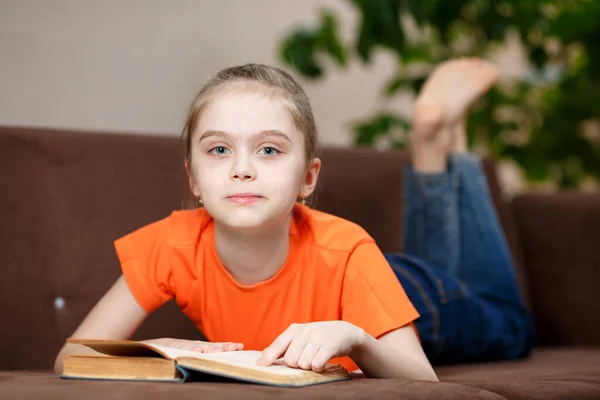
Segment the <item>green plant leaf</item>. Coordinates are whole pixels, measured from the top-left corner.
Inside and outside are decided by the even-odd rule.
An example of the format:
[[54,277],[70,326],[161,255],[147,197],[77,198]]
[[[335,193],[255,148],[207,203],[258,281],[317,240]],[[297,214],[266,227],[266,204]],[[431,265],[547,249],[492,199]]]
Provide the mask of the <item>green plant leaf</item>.
[[505,150],[503,151],[502,156],[512,159],[518,163],[523,169],[528,180],[536,182],[541,182],[546,180],[549,176],[549,166],[546,158],[540,152],[526,146],[525,147],[507,146]]
[[543,47],[541,46],[535,46],[529,50],[529,58],[535,66],[539,69],[543,68],[546,64],[548,61],[548,57]]
[[360,29],[356,45],[356,49],[358,54],[364,62],[370,61],[370,54],[378,47],[382,47],[399,52],[402,51],[405,41],[404,33],[400,24],[400,15],[397,0],[350,0],[357,6],[361,12],[361,22]]
[[335,14],[331,11],[322,8],[321,13],[321,27],[318,34],[318,46],[326,51],[337,64],[341,66],[346,66],[346,52],[339,38],[338,29],[338,23]]
[[430,17],[432,13],[438,6],[439,0],[404,0],[405,6],[414,18],[418,25],[422,25],[429,22]]
[[364,146],[373,146],[378,138],[380,136],[389,134],[394,127],[400,128],[406,131],[409,129],[409,123],[403,118],[399,116],[387,113],[380,113],[380,114],[371,119],[362,121],[358,123],[354,126],[355,142],[357,145]]
[[411,81],[411,86],[415,93],[418,93],[421,89],[426,80],[426,77],[420,77]]
[[316,33],[305,30],[298,30],[285,38],[281,46],[280,54],[282,59],[289,65],[305,77],[314,79],[321,77],[323,72],[322,67],[319,66],[315,60],[316,46]]
[[391,80],[391,81],[387,83],[384,89],[384,95],[387,97],[391,97],[396,94],[399,90],[403,89],[412,88],[411,79],[403,75],[398,75]]

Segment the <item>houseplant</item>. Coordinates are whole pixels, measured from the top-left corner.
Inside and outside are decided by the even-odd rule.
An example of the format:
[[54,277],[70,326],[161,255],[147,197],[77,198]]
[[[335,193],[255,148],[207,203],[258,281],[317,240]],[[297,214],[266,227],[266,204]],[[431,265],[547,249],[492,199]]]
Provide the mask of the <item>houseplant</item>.
[[[320,10],[317,23],[311,27],[297,27],[282,39],[279,51],[281,61],[304,77],[317,80],[329,73],[322,64],[323,57],[328,57],[342,69],[352,62],[371,63],[373,51],[391,52],[397,60],[397,74],[382,88],[381,95],[390,98],[404,91],[417,92],[433,65],[450,58],[468,56],[485,57],[504,43],[508,35],[517,36],[527,55],[529,73],[511,80],[504,79],[475,105],[468,122],[468,140],[472,148],[498,160],[512,160],[520,166],[528,182],[549,182],[559,188],[577,188],[584,182],[600,182],[600,60],[600,1],[594,0],[451,0],[347,0],[357,10],[361,21],[352,43],[343,43],[338,32],[339,16],[325,7]],[[409,130],[410,122],[402,115],[383,111],[366,120],[354,122],[354,141],[356,145],[372,146],[383,137],[391,138],[393,129]],[[396,137],[390,140],[392,147],[405,147],[406,139]]]

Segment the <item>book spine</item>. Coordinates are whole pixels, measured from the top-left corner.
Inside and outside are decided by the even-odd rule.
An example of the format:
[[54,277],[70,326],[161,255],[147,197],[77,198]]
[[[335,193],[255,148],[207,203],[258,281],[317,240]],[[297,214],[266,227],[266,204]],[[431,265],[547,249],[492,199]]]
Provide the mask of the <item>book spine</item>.
[[178,381],[181,383],[183,383],[189,380],[191,375],[190,371],[189,371],[175,363],[175,366],[181,375],[181,379]]

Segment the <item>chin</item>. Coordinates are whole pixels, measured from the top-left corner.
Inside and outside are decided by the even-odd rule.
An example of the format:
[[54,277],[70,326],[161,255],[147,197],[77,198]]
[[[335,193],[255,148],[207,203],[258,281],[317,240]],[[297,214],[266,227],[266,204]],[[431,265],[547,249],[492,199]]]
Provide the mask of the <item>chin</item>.
[[207,209],[216,222],[224,226],[235,229],[255,229],[259,228],[267,222],[269,218],[265,218],[264,211],[253,209],[250,207],[245,206],[243,207],[220,207]]
[[211,213],[216,221],[225,226],[235,230],[258,231],[267,230],[284,221],[287,214],[283,211],[277,210],[267,210],[261,207],[256,207],[250,206],[223,207],[214,214]]
[[222,222],[227,225],[233,228],[258,228],[265,224],[265,220],[261,216],[255,215],[245,215],[242,213],[231,213],[223,218]]

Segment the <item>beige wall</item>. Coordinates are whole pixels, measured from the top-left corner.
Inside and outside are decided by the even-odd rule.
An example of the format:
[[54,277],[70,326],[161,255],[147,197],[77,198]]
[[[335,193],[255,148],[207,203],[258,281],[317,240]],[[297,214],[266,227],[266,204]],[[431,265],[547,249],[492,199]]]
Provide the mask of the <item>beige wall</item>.
[[[180,130],[189,101],[207,76],[224,67],[247,62],[277,63],[276,45],[283,34],[297,24],[315,22],[319,5],[324,4],[342,13],[344,35],[348,36],[357,20],[352,8],[342,0],[0,0],[0,124],[8,124],[113,130],[176,135]],[[348,145],[352,139],[347,125],[353,119],[370,116],[380,106],[378,90],[385,79],[393,73],[393,59],[380,53],[374,66],[362,67],[356,62],[350,70],[332,74],[317,84],[304,82],[313,103],[323,144]],[[398,99],[389,106],[409,111],[409,99]]]

